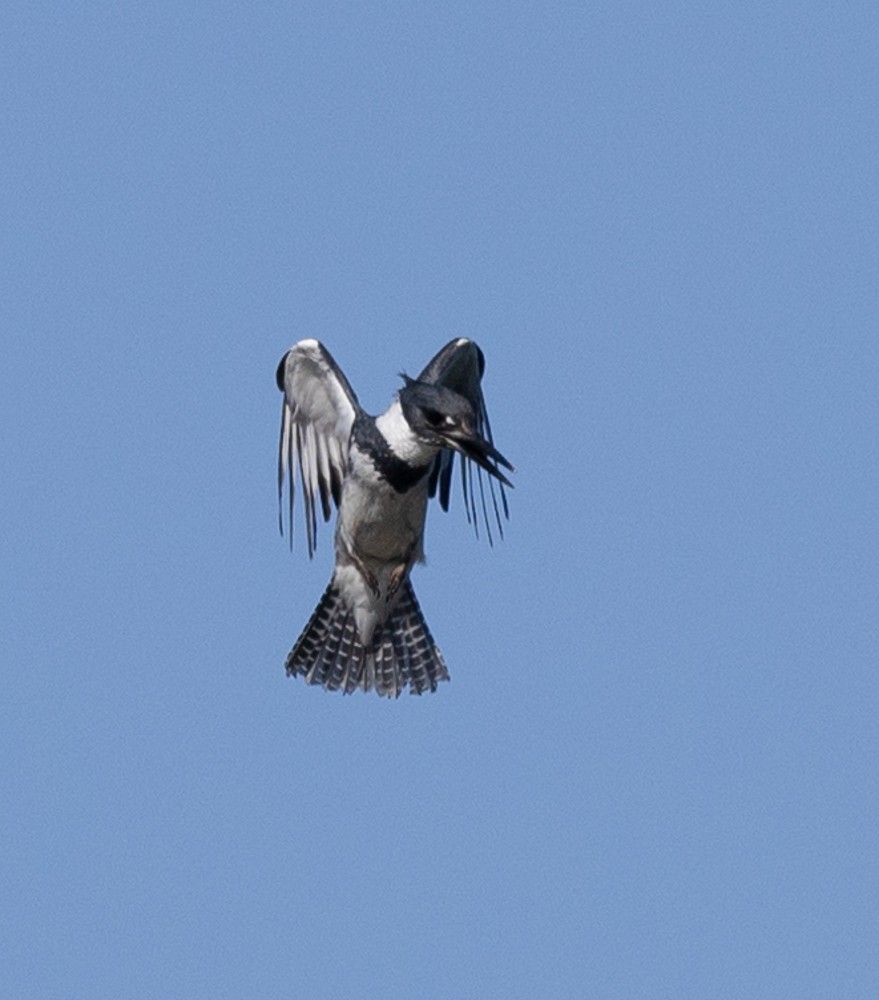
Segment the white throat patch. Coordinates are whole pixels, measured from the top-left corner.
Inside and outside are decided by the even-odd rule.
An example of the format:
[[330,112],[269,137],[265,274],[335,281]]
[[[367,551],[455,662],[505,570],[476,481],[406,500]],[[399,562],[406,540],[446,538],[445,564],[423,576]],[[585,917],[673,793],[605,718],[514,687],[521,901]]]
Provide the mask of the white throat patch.
[[425,465],[434,458],[439,448],[422,442],[414,433],[405,419],[399,399],[396,399],[389,409],[376,419],[376,426],[397,457],[415,466]]

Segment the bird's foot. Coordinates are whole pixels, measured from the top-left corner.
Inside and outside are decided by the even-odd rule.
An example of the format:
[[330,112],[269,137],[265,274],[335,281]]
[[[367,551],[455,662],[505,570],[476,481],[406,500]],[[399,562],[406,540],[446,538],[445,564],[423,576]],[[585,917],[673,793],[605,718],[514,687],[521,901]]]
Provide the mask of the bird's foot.
[[355,566],[376,599],[380,596],[380,589],[378,581],[375,575],[369,567],[353,552],[348,552]]
[[415,547],[413,544],[407,551],[404,560],[395,566],[389,576],[389,581],[387,595],[389,600],[395,596],[401,585],[408,575],[414,562],[414,555]]

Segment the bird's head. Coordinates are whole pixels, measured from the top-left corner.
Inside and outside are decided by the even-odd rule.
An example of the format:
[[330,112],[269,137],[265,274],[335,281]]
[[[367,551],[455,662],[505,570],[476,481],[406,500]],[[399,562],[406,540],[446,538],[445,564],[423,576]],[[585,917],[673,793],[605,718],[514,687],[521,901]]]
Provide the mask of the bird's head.
[[506,485],[512,485],[496,465],[501,465],[513,472],[513,467],[493,445],[478,433],[476,413],[469,400],[460,394],[446,387],[417,381],[404,376],[405,386],[398,394],[403,414],[413,432],[426,444],[453,449],[471,460]]

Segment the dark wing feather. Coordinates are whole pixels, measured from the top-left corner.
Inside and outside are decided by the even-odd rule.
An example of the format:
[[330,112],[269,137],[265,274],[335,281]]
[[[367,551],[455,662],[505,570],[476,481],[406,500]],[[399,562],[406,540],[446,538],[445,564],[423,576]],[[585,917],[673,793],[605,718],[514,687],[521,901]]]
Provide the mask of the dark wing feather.
[[[476,417],[478,433],[493,445],[493,439],[481,383],[485,367],[484,354],[475,342],[465,338],[459,338],[451,341],[437,353],[420,374],[418,381],[444,386],[466,397],[473,407]],[[461,466],[461,477],[465,508],[469,521],[479,535],[476,491],[489,542],[493,542],[491,522],[488,512],[489,499],[499,534],[503,538],[503,519],[509,517],[507,498],[503,484],[495,482],[494,477],[488,476],[488,498],[482,470],[470,460],[458,455]],[[434,461],[429,474],[429,491],[431,496],[438,494],[442,509],[449,510],[451,483],[456,452],[444,448]]]
[[313,555],[316,545],[318,503],[324,520],[329,520],[332,513],[331,500],[338,506],[348,458],[348,447],[352,425],[360,408],[356,397],[347,379],[330,354],[317,340],[307,339],[295,344],[279,363],[276,376],[278,387],[285,394],[282,408],[278,468],[279,523],[283,534],[283,494],[285,481],[288,489],[288,528],[292,548],[294,495],[297,478],[301,483],[304,505],[309,556]]

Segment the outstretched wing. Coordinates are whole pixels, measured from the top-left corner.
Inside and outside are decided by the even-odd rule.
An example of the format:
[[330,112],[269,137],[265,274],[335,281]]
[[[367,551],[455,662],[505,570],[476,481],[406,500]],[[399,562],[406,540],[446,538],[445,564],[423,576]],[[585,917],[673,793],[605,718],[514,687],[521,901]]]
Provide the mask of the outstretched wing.
[[293,535],[293,509],[296,479],[300,479],[304,503],[309,557],[314,554],[316,543],[318,501],[325,521],[329,520],[332,510],[330,499],[338,506],[348,458],[348,446],[352,425],[360,408],[356,397],[347,379],[330,354],[318,340],[306,339],[295,344],[281,360],[276,375],[277,386],[285,394],[282,406],[278,469],[279,525],[282,535],[284,530],[283,493],[286,480],[288,493],[288,526],[291,548]]
[[[477,423],[476,431],[489,442],[493,444],[489,419],[481,386],[485,365],[484,354],[475,342],[465,338],[459,338],[450,342],[436,354],[420,374],[418,381],[446,387],[467,398],[473,407]],[[472,461],[459,455],[464,502],[468,520],[479,534],[476,494],[477,485],[483,521],[489,541],[493,542],[483,472]],[[429,490],[431,497],[439,492],[439,502],[444,510],[448,510],[455,452],[444,448],[434,461],[429,474]],[[507,498],[503,484],[496,484],[493,477],[488,477],[489,496],[499,534],[503,538],[503,519],[509,517]]]

